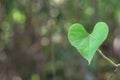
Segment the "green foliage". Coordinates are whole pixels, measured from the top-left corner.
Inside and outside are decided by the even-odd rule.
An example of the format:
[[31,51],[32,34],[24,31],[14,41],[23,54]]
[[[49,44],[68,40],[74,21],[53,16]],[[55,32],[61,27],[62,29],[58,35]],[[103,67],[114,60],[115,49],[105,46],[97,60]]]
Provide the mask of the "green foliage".
[[[51,51],[52,51],[51,44],[54,46],[53,49],[55,59],[55,68],[57,80],[86,80],[87,76],[90,80],[92,76],[93,78],[94,76],[95,80],[101,79],[100,77],[104,78],[108,77],[109,74],[111,74],[112,67],[110,67],[109,71],[105,72],[104,69],[107,69],[103,66],[109,67],[109,63],[108,66],[106,61],[105,60],[103,64],[101,61],[105,59],[101,59],[96,55],[94,56],[94,60],[93,58],[91,64],[88,68],[87,61],[85,62],[84,63],[85,59],[81,59],[79,54],[75,54],[77,50],[75,48],[71,48],[67,39],[66,35],[70,25],[73,23],[80,23],[85,26],[85,28],[88,32],[92,31],[93,25],[94,20],[104,21],[108,23],[110,29],[110,33],[108,38],[104,44],[105,45],[100,47],[106,52],[111,52],[111,48],[113,41],[114,38],[119,35],[116,30],[119,32],[120,20],[120,9],[119,0],[108,0],[110,1],[104,0],[51,0],[0,0],[0,6],[1,4],[0,11],[0,62],[4,63],[3,64],[0,65],[4,66],[9,65],[14,65],[14,67],[17,67],[19,63],[19,69],[21,73],[15,68],[15,70],[9,70],[12,71],[17,71],[16,74],[20,74],[22,79],[25,80],[31,80],[31,74],[37,71],[39,73],[44,74],[42,75],[38,75],[41,80],[46,80],[42,78],[46,77],[47,80],[52,80],[53,77],[54,79],[53,71],[52,73],[54,64],[53,66],[51,63],[52,58]],[[101,69],[100,76],[96,75],[97,69]],[[118,54],[114,54],[114,59],[119,60]],[[36,74],[32,76],[32,80],[38,80],[34,78]],[[34,60],[36,65],[38,66],[31,64],[33,63],[32,59]],[[8,63],[6,64],[6,60],[11,60],[12,58],[12,62],[7,61]],[[7,57],[2,56],[2,54],[7,54]],[[107,54],[110,56],[111,54],[112,53]],[[30,78],[26,79],[26,76]],[[95,3],[97,7],[94,6]],[[27,69],[28,71],[23,71]],[[30,60],[27,59],[30,57]],[[33,44],[37,44],[37,46],[35,45]],[[30,69],[33,68],[34,65],[34,69]],[[90,74],[89,76],[89,72],[90,70]],[[8,73],[12,73],[14,72],[10,72]],[[105,80],[107,79],[103,79],[101,80]],[[4,64],[5,61],[5,65],[2,65]],[[30,55],[33,54],[33,56]],[[30,52],[29,54],[27,53]],[[29,62],[26,61],[31,61]],[[47,68],[46,66],[47,63]],[[20,69],[22,68],[23,70]],[[24,75],[22,74],[25,73]]]
[[24,23],[26,19],[26,18],[25,14],[24,14],[17,9],[13,9],[12,11],[12,15],[13,21],[15,21],[17,23]]
[[31,78],[31,80],[40,80],[39,75],[37,74],[33,74]]
[[103,42],[107,37],[108,33],[108,27],[104,22],[100,22],[96,24],[91,34],[88,33],[81,24],[73,24],[69,30],[68,34],[68,38],[70,42],[78,51],[89,63],[89,65],[92,59],[95,54],[96,51]]

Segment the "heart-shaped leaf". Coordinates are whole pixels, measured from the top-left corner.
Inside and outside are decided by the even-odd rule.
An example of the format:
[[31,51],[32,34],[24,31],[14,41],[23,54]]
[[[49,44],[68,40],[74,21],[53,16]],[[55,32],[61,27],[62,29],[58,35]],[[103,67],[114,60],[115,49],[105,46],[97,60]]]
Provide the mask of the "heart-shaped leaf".
[[70,42],[78,51],[87,61],[88,61],[89,65],[92,59],[95,54],[95,53],[99,47],[107,37],[108,33],[108,28],[107,24],[103,22],[100,22],[96,24],[91,34],[90,34],[86,31],[82,25],[77,23],[72,25],[69,30],[68,33],[68,38]]

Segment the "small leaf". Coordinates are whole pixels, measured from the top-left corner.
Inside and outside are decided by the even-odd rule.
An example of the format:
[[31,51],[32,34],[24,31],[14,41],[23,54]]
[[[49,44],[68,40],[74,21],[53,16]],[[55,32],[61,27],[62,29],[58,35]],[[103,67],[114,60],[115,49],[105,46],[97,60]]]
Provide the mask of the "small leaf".
[[103,42],[107,37],[108,33],[108,28],[107,24],[103,22],[100,22],[96,24],[91,34],[90,34],[86,31],[82,25],[77,23],[72,25],[69,30],[68,33],[68,38],[72,46],[74,46],[78,51],[87,61],[88,61],[89,65],[92,59],[95,54],[96,51]]

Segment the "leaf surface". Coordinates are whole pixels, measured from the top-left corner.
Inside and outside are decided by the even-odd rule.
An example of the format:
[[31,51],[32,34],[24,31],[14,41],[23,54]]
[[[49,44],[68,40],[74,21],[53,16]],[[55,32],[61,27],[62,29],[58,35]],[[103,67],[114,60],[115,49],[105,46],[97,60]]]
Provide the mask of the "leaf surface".
[[95,54],[95,53],[99,47],[107,37],[109,30],[108,32],[108,27],[106,23],[102,22],[100,22],[96,24],[91,34],[90,34],[86,31],[82,25],[77,23],[72,25],[69,30],[68,33],[68,38],[72,46],[74,46],[78,51],[87,61],[88,61],[89,65],[92,59]]

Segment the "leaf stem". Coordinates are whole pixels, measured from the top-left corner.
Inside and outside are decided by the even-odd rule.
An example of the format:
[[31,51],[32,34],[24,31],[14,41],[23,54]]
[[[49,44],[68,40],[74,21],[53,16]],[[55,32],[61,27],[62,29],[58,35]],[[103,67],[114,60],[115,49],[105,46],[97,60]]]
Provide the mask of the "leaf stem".
[[107,57],[106,57],[100,49],[98,49],[98,51],[102,57],[112,64],[113,66],[118,67],[118,64],[117,64]]

